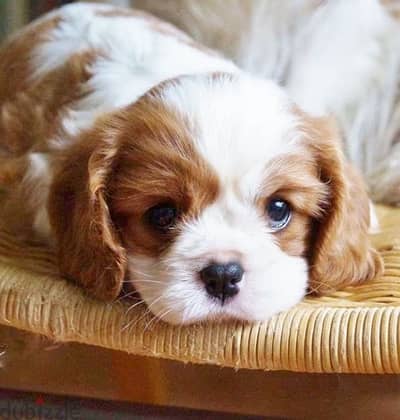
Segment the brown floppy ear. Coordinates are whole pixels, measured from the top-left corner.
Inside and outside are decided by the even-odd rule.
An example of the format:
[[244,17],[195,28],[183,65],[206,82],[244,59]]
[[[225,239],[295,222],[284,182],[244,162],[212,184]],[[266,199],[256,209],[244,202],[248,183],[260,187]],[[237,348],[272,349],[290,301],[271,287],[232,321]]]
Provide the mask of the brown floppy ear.
[[328,194],[321,219],[317,221],[314,227],[310,257],[310,290],[320,293],[332,291],[337,288],[358,283],[369,280],[381,273],[383,266],[382,260],[376,250],[372,248],[368,235],[370,224],[370,203],[364,183],[357,171],[346,160],[343,154],[342,146],[336,126],[332,120],[323,118],[309,118],[306,130],[310,134],[310,145],[318,163],[320,178],[328,186]]
[[113,225],[107,203],[107,184],[117,152],[117,146],[111,141],[99,141],[99,136],[96,132],[86,133],[84,141],[75,145],[62,160],[60,168],[56,174],[50,190],[49,203],[49,212],[50,220],[55,236],[59,262],[62,273],[84,287],[89,293],[103,300],[111,300],[117,297],[120,293],[126,269],[126,253],[120,242],[119,236]]

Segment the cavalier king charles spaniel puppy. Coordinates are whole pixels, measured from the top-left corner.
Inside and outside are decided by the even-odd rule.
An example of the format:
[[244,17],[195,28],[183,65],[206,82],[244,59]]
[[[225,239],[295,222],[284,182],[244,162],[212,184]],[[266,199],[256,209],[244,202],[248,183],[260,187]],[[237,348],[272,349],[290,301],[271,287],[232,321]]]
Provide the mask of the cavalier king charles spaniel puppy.
[[330,119],[305,114],[276,83],[250,76],[213,51],[206,49],[172,26],[140,12],[108,6],[80,3],[69,5],[43,17],[10,38],[0,50],[0,181],[6,194],[1,205],[1,223],[16,234],[45,239],[56,249],[61,272],[98,298],[108,301],[119,297],[124,282],[132,285],[154,314],[171,323],[188,323],[209,319],[233,318],[252,321],[263,320],[298,303],[308,291],[322,293],[373,278],[381,269],[381,259],[369,243],[370,205],[363,181],[343,156],[340,135]]

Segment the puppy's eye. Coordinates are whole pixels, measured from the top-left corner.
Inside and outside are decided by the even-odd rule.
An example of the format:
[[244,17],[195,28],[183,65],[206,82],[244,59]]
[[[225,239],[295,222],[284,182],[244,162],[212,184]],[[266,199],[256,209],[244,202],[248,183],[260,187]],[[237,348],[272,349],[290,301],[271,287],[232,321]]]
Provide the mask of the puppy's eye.
[[279,198],[273,198],[268,202],[266,210],[269,224],[271,228],[275,231],[281,230],[287,226],[290,221],[292,212],[289,204],[285,201]]
[[154,228],[160,231],[166,231],[170,228],[174,226],[175,223],[178,216],[178,211],[174,205],[167,203],[163,203],[149,209],[146,214],[147,219],[150,225]]

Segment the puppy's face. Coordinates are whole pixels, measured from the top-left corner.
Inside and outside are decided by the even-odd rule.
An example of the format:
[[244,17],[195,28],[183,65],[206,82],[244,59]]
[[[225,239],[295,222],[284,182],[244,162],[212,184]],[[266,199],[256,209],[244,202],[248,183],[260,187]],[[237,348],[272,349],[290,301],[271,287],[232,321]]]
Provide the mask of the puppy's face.
[[[158,86],[130,107],[98,125],[77,148],[71,151],[55,181],[50,200],[50,208],[64,270],[100,297],[114,297],[120,291],[122,280],[128,280],[139,293],[154,314],[172,323],[187,323],[199,320],[230,317],[249,320],[262,320],[299,302],[305,293],[310,279],[312,288],[362,280],[374,275],[379,261],[367,243],[368,201],[362,188],[359,206],[351,202],[352,183],[345,179],[346,170],[334,132],[325,121],[311,119],[294,107],[280,89],[271,83],[241,76],[215,75],[183,78]],[[83,156],[83,163],[90,171],[78,174],[69,161],[77,159],[76,155]],[[73,214],[70,224],[59,225],[59,211]],[[350,229],[344,218],[357,217],[356,226]],[[357,216],[344,213],[357,209]],[[351,255],[346,263],[339,261]]]

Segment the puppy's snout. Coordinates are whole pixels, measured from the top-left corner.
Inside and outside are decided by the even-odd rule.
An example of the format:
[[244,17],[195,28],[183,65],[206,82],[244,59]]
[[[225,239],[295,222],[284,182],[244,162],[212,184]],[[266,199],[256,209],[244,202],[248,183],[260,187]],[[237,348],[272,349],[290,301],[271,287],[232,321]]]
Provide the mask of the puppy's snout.
[[232,297],[239,292],[239,288],[238,284],[242,279],[244,271],[241,265],[236,262],[230,262],[225,264],[213,263],[204,268],[200,273],[201,280],[204,282],[208,294],[219,299],[224,303],[227,298]]

